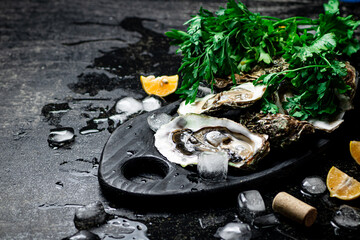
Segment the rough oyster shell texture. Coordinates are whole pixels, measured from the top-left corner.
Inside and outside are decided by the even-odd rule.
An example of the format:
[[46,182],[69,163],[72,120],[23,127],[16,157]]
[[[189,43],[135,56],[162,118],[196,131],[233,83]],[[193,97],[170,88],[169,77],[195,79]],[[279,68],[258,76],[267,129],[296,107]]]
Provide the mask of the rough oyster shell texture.
[[[340,100],[339,101],[340,112],[336,115],[331,118],[327,119],[308,119],[308,122],[312,124],[314,127],[316,129],[330,133],[337,129],[343,122],[343,117],[344,119],[345,112],[353,108],[352,102],[355,95],[358,82],[358,77],[355,68],[348,63],[350,62],[344,62],[348,73],[344,80],[351,88],[351,89],[344,94],[336,93],[336,97]],[[288,114],[287,110],[282,107],[282,102],[286,101],[286,98],[293,96],[293,86],[288,85],[283,83],[278,90],[278,91],[273,94],[273,98],[274,98],[277,106],[279,107],[280,113]]]
[[[254,86],[251,81],[256,79],[263,74],[282,71],[287,69],[288,65],[280,59],[272,68],[262,69],[255,69],[249,74],[237,75],[237,81],[238,85],[232,89],[215,94],[209,94],[202,98],[196,99],[194,103],[185,105],[185,102],[181,103],[178,112],[180,116],[158,130],[155,136],[155,147],[170,161],[184,166],[197,163],[201,151],[226,151],[229,156],[229,165],[243,169],[255,168],[257,162],[269,152],[269,141],[271,146],[283,148],[299,140],[302,136],[314,133],[316,129],[332,133],[343,121],[343,117],[346,111],[352,108],[352,103],[356,90],[358,77],[354,68],[350,64],[346,63],[348,74],[344,80],[352,89],[345,94],[337,94],[340,104],[341,112],[332,119],[310,119],[306,121],[301,121],[289,115],[286,109],[283,109],[282,104],[289,97],[293,95],[293,87],[284,83],[273,95],[280,110],[279,114],[265,114],[256,109],[256,105],[250,109],[248,108],[261,99],[267,87],[263,85]],[[207,116],[202,114],[219,115],[229,109],[240,109],[240,124],[228,119]],[[228,78],[227,82],[232,83]]]
[[246,114],[245,116],[241,117],[240,122],[246,126],[249,130],[254,132],[268,135],[271,146],[283,148],[290,144],[299,140],[302,136],[307,134],[311,134],[315,132],[314,126],[310,123],[306,121],[302,121],[298,120],[291,116],[279,113],[277,114],[267,114],[258,113],[254,114]]
[[[289,64],[285,62],[286,61],[282,58],[278,58],[280,59],[275,59],[273,62],[273,66],[265,68],[261,67],[257,65],[248,73],[234,74],[235,80],[237,85],[240,84],[248,82],[252,82],[257,79],[262,75],[266,74],[279,72],[287,70],[289,66]],[[215,78],[215,83],[214,85],[218,88],[222,89],[228,87],[228,86],[233,84],[233,82],[231,76],[230,76],[226,78]]]
[[269,143],[266,135],[258,134],[250,132],[246,127],[229,119],[212,117],[204,115],[192,114],[177,117],[167,124],[163,125],[155,134],[155,145],[161,154],[166,157],[169,161],[185,166],[192,164],[197,164],[200,152],[205,151],[221,151],[227,153],[229,157],[229,165],[237,168],[246,169],[254,168],[258,160],[264,157],[270,150]]
[[178,112],[181,116],[189,113],[203,114],[204,113],[211,113],[223,110],[234,108],[244,108],[248,107],[252,105],[262,97],[267,87],[263,85],[259,85],[255,86],[252,82],[247,82],[239,85],[227,91],[225,91],[215,94],[209,94],[202,98],[196,99],[194,103],[189,104],[185,104],[185,102],[182,102],[179,107]]

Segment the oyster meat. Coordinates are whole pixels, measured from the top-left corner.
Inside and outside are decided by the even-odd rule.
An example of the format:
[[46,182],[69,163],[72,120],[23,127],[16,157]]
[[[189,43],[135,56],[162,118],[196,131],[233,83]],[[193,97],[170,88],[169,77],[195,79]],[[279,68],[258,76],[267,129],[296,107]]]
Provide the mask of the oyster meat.
[[254,132],[269,135],[269,141],[272,147],[281,147],[283,148],[290,144],[299,140],[301,136],[314,133],[315,129],[313,125],[306,121],[302,121],[298,120],[291,116],[279,113],[277,114],[267,114],[258,113],[254,114],[247,114],[247,116],[243,116],[239,121],[243,124],[249,129]]
[[164,156],[170,161],[185,166],[192,164],[197,164],[200,153],[204,151],[221,151],[227,153],[229,157],[229,165],[238,168],[246,169],[253,168],[258,160],[264,157],[270,150],[269,142],[267,140],[267,136],[250,132],[246,127],[229,119],[212,117],[204,115],[194,114],[188,114],[186,115],[177,117],[167,124],[163,125],[155,134],[155,146],[163,156]]
[[215,112],[226,109],[237,108],[245,108],[250,106],[254,104],[258,100],[262,97],[266,89],[266,85],[258,85],[256,86],[249,82],[248,83],[244,83],[234,87],[232,89],[215,94],[209,94],[202,98],[196,99],[194,103],[189,104],[185,104],[185,101],[181,103],[178,112],[181,116],[189,113],[194,113],[198,114]]

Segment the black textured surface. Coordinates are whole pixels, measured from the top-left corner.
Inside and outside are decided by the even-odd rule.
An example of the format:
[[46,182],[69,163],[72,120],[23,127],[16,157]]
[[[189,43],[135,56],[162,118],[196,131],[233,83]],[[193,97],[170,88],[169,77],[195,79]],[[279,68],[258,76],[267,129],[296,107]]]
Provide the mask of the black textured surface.
[[[181,200],[168,202],[169,209],[140,209],[149,204],[146,199],[126,208],[122,201],[109,195],[104,196],[97,179],[97,168],[101,153],[113,127],[107,123],[96,123],[98,131],[92,134],[82,135],[79,131],[93,119],[107,116],[118,99],[129,95],[141,100],[146,96],[137,80],[140,74],[174,74],[180,63],[180,58],[174,55],[175,49],[168,46],[163,33],[173,28],[184,29],[183,23],[202,6],[210,10],[216,10],[226,2],[221,0],[202,1],[188,0],[175,1],[103,0],[73,1],[68,0],[54,1],[32,0],[17,1],[1,0],[0,5],[0,97],[0,239],[62,239],[77,232],[74,223],[75,209],[96,201],[102,201],[107,213],[144,223],[148,228],[148,238],[153,239],[213,239],[216,229],[237,218],[243,219],[236,209],[236,195],[241,191],[255,188],[251,186],[233,189],[232,195],[219,194],[200,200],[198,204],[184,204]],[[284,174],[278,174],[256,186],[264,198],[267,213],[271,213],[271,201],[279,191],[285,191],[318,208],[319,216],[314,226],[306,229],[283,218],[279,219],[281,223],[278,227],[254,232],[253,239],[357,239],[359,233],[343,230],[339,232],[344,236],[336,236],[330,222],[336,211],[343,204],[360,207],[359,201],[346,202],[330,198],[328,193],[315,197],[309,197],[300,193],[302,180],[309,175],[317,175],[325,179],[330,166],[336,166],[360,181],[359,167],[350,156],[348,146],[350,140],[360,140],[359,110],[359,95],[356,100],[355,110],[346,115],[345,124],[335,133],[328,149],[318,157]],[[287,17],[297,15],[315,17],[321,12],[324,1],[298,0],[251,0],[245,2],[252,11],[276,17]],[[69,127],[75,129],[76,139],[68,148],[54,149],[48,146],[47,139],[53,127]],[[360,9],[358,4],[341,4],[343,14],[352,14],[359,19]],[[360,58],[358,54],[351,59],[356,68],[360,69]],[[112,64],[115,60],[124,65],[122,69]],[[51,109],[64,110],[47,114]],[[176,96],[170,96],[169,102],[176,100]],[[359,29],[355,35],[359,38]]]

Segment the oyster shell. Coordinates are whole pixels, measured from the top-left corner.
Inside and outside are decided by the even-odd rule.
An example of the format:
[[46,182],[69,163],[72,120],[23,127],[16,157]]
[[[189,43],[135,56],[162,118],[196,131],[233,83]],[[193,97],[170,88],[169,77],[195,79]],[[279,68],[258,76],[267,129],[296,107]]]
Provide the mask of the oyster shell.
[[[358,82],[358,77],[355,68],[348,63],[350,62],[344,62],[348,73],[344,79],[345,83],[351,87],[351,89],[343,94],[337,93],[336,94],[337,99],[338,97],[340,110],[338,114],[330,118],[326,119],[308,119],[308,122],[312,124],[314,127],[316,129],[330,133],[337,129],[342,123],[344,118],[345,112],[353,108],[353,100],[355,95]],[[282,103],[288,98],[293,96],[293,86],[288,84],[281,84],[279,90],[273,94],[273,98],[275,103],[279,108],[279,112],[284,114],[288,114],[287,109],[284,109]]]
[[267,136],[250,132],[246,127],[229,119],[212,117],[204,115],[192,114],[177,117],[167,124],[163,125],[155,134],[155,146],[163,156],[164,156],[170,161],[185,166],[192,164],[197,164],[200,153],[204,151],[219,151],[226,152],[229,157],[229,165],[238,168],[246,169],[253,168],[256,162],[267,154],[270,150],[269,142],[267,140]]
[[[247,82],[252,82],[257,79],[261,76],[265,74],[274,73],[284,71],[288,69],[289,65],[283,58],[278,58],[280,59],[275,59],[272,66],[264,68],[258,65],[253,68],[249,73],[246,73],[234,74],[235,78],[236,84],[241,84]],[[231,76],[230,76],[226,78],[215,78],[215,84],[214,84],[216,87],[221,89],[233,84],[233,82]]]
[[258,113],[256,114],[248,115],[239,120],[240,122],[246,126],[250,130],[257,133],[264,134],[268,135],[271,146],[283,148],[288,145],[299,140],[301,136],[314,133],[315,129],[313,125],[306,121],[301,121],[294,118],[288,115],[279,113],[277,114],[266,114]]
[[266,85],[259,85],[255,86],[253,83],[249,82],[248,83],[244,83],[234,87],[232,89],[215,94],[211,94],[204,96],[206,97],[196,99],[193,103],[189,104],[185,104],[185,102],[182,102],[179,107],[178,112],[181,116],[190,113],[194,113],[198,114],[215,112],[226,109],[231,108],[245,108],[250,106],[262,97],[266,89]]

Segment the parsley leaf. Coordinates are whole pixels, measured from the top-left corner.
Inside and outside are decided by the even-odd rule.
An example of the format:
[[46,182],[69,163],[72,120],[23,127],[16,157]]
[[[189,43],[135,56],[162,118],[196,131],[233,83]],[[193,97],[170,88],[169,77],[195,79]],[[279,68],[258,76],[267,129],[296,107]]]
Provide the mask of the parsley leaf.
[[288,111],[290,115],[301,119],[329,117],[339,111],[339,100],[335,94],[343,94],[351,88],[342,80],[347,74],[345,64],[339,60],[346,56],[350,56],[360,50],[360,43],[353,37],[355,29],[360,25],[360,21],[353,20],[352,16],[342,17],[339,12],[339,0],[330,0],[324,6],[324,13],[319,14],[319,18],[314,20],[304,17],[292,17],[285,19],[281,19],[250,12],[243,3],[232,0],[228,0],[226,8],[221,8],[215,13],[201,8],[198,14],[185,23],[188,27],[186,32],[178,30],[171,30],[165,34],[172,39],[171,44],[179,46],[178,52],[183,56],[182,64],[179,70],[182,75],[183,82],[177,93],[189,103],[195,100],[199,83],[204,80],[212,86],[216,77],[226,77],[230,75],[235,83],[234,74],[251,70],[255,65],[270,66],[275,58],[284,58],[289,65],[288,70],[278,73],[271,73],[260,77],[253,83],[269,85],[263,97],[262,111],[266,113],[275,113],[279,111],[279,107],[275,105],[272,95],[283,83],[292,86],[293,96],[287,98],[282,107]]

